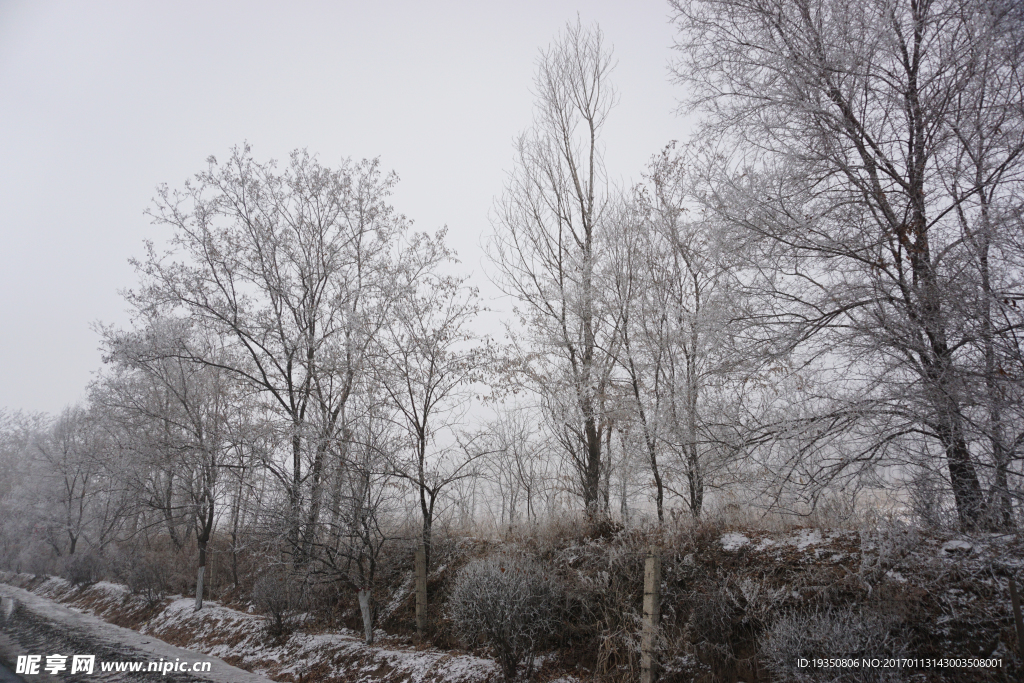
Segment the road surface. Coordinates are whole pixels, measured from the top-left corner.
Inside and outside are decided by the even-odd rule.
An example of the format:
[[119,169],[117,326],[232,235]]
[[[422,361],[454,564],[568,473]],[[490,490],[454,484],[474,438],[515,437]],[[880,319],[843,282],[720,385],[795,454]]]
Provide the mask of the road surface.
[[[81,613],[18,588],[0,583],[0,663],[7,666],[0,670],[0,683],[49,683],[55,681],[70,683],[146,681],[222,683],[271,683],[268,679],[231,666],[217,658],[174,647],[153,637],[107,623],[95,617]],[[165,674],[145,671],[151,662],[163,667],[163,662],[209,663],[209,673],[170,671]],[[37,655],[41,657],[38,675],[13,674],[18,655]],[[93,674],[70,673],[71,655],[95,655],[95,662]],[[59,654],[67,657],[65,671],[54,674],[44,672],[47,655]],[[141,663],[142,672],[100,671],[103,662]]]

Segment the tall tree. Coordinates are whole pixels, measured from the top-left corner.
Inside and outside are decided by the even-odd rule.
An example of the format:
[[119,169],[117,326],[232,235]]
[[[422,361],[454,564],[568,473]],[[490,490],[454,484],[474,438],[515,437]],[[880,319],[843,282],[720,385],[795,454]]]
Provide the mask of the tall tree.
[[524,516],[527,522],[536,523],[539,516],[538,508],[544,483],[549,474],[546,470],[543,445],[537,441],[534,426],[538,416],[526,407],[505,404],[498,415],[486,425],[482,447],[487,454],[484,465],[488,476],[497,488],[500,507],[498,526],[512,528],[520,518],[520,504],[525,505]]
[[49,418],[43,414],[26,414],[19,411],[11,413],[0,407],[0,561],[13,568],[20,566],[20,557],[33,550],[31,541],[26,544],[26,539],[34,539],[33,528],[38,528],[33,499],[39,486],[35,473],[37,442],[51,425]]
[[1024,153],[1024,123],[1020,105],[1024,102],[1024,74],[1021,69],[1020,51],[1024,48],[1024,10],[1009,3],[964,4],[961,28],[966,34],[959,47],[965,53],[959,61],[958,93],[944,120],[955,142],[944,149],[942,182],[949,192],[969,255],[965,265],[970,269],[978,291],[964,300],[959,311],[972,322],[974,345],[980,353],[976,363],[979,414],[973,419],[989,443],[993,481],[988,501],[993,521],[1005,527],[1013,524],[1011,465],[1022,460],[1019,451],[1024,430],[1019,411],[1024,380],[1020,372],[1019,333],[1023,322],[1018,302],[1021,293],[1021,247],[1024,168],[1017,157]]
[[512,333],[521,375],[553,408],[565,437],[561,440],[577,473],[579,490],[588,513],[597,513],[600,493],[604,434],[604,403],[613,366],[611,348],[615,339],[614,321],[601,306],[597,278],[602,257],[602,236],[609,199],[601,136],[616,95],[609,82],[613,59],[599,27],[584,27],[579,21],[569,24],[557,42],[543,51],[535,80],[536,110],[534,127],[517,140],[515,165],[499,207],[490,254],[498,270],[497,283],[519,303],[520,331]]
[[87,509],[91,500],[97,493],[98,481],[102,476],[100,433],[87,409],[80,406],[66,408],[55,421],[47,437],[37,442],[37,448],[46,466],[46,476],[51,479],[52,490],[58,504],[52,507],[55,515],[47,526],[48,539],[57,555],[73,555],[89,521]]
[[380,386],[371,378],[368,383],[363,383],[352,405],[358,413],[347,436],[346,458],[343,467],[335,468],[330,494],[330,514],[326,517],[324,533],[319,535],[316,572],[342,584],[356,594],[363,622],[365,642],[369,645],[373,643],[377,612],[374,596],[383,550],[392,539],[399,508],[404,502],[393,494],[395,474],[391,455],[402,447],[402,431],[395,428],[394,408],[385,400]]
[[456,446],[457,436],[452,428],[464,417],[470,395],[467,387],[479,374],[481,351],[469,326],[479,312],[477,292],[465,285],[465,278],[446,273],[455,256],[445,247],[443,231],[433,237],[418,233],[407,247],[398,287],[404,293],[391,321],[382,332],[378,352],[380,356],[378,379],[408,438],[407,456],[396,459],[397,473],[414,485],[421,513],[422,538],[429,567],[433,523],[440,493],[454,481],[468,474],[469,458]]
[[726,423],[733,416],[730,404],[733,389],[754,366],[755,355],[746,339],[751,327],[739,290],[736,246],[713,216],[696,211],[699,185],[689,172],[685,158],[670,144],[648,167],[648,182],[637,188],[635,200],[621,214],[612,243],[611,299],[618,316],[619,341],[617,359],[629,398],[626,404],[644,447],[654,481],[656,509],[662,521],[665,490],[681,495],[694,518],[702,513],[706,489],[714,483],[716,473],[741,449]]

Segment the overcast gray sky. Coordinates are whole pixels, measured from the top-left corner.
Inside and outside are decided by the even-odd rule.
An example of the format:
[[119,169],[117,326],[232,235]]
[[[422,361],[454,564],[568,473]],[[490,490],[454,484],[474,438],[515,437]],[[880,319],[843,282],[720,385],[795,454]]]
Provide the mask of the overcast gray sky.
[[606,160],[612,177],[625,183],[638,177],[646,161],[667,142],[687,136],[685,122],[673,113],[681,93],[667,74],[673,36],[665,0],[485,2],[143,2],[61,2],[0,0],[0,359],[0,407],[55,412],[79,399],[101,362],[92,322],[129,323],[119,291],[136,283],[128,258],[142,253],[142,240],[167,236],[143,215],[159,182],[180,187],[212,154],[224,158],[232,146],[248,141],[258,159],[286,159],[289,150],[306,147],[331,166],[344,157],[377,157],[402,178],[392,203],[421,229],[432,231],[444,225],[474,283],[489,293],[480,246],[490,231],[489,213],[512,165],[513,137],[531,124],[533,100],[530,90],[538,54],[577,13],[585,24],[600,23],[619,63],[612,77],[621,99],[608,123]]

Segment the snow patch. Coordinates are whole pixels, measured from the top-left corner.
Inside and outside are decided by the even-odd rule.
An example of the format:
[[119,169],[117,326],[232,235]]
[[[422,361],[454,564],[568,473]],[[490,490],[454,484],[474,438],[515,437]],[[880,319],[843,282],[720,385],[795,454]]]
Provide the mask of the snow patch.
[[[202,610],[195,611],[194,599],[177,596],[168,599],[160,612],[133,631],[110,625],[85,612],[107,613],[112,602],[146,602],[116,584],[96,585],[80,589],[61,579],[48,579],[31,592],[0,583],[0,595],[8,599],[15,594],[34,611],[59,623],[88,623],[90,630],[99,633],[113,628],[117,635],[103,635],[104,639],[157,655],[196,659],[199,653],[216,657],[227,657],[261,674],[255,675],[218,663],[209,679],[223,683],[247,683],[266,680],[263,676],[296,680],[311,667],[324,664],[354,683],[402,680],[408,683],[481,683],[498,679],[500,672],[493,660],[435,649],[418,650],[400,645],[405,639],[391,639],[381,630],[374,631],[380,645],[366,646],[361,637],[346,628],[337,633],[309,634],[298,631],[285,639],[269,639],[264,628],[267,617],[227,608],[214,601],[205,601]],[[159,637],[170,637],[190,648],[190,652],[162,643]],[[87,599],[84,610],[54,601]],[[54,595],[52,599],[38,594],[44,592]]]
[[410,593],[415,579],[413,571],[409,571],[406,578],[401,585],[385,608],[378,614],[378,622],[382,623],[392,615],[402,604]]
[[126,586],[112,583],[105,581],[100,581],[91,586],[92,591],[103,593],[111,597],[121,598],[126,595],[130,594],[130,592]]
[[951,540],[944,543],[941,548],[942,552],[946,555],[969,555],[972,551],[974,547],[971,543],[961,540]]
[[750,543],[750,539],[741,533],[731,532],[723,535],[720,540],[724,550],[729,551],[734,551]]
[[823,540],[820,530],[816,529],[801,529],[798,533],[790,542],[799,550],[803,550],[812,545],[822,544]]

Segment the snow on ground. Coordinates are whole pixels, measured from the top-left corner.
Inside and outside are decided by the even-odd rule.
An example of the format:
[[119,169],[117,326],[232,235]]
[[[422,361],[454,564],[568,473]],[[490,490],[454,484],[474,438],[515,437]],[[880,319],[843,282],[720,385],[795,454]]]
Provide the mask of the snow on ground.
[[[139,611],[146,601],[117,585],[104,582],[78,589],[63,579],[49,578],[28,591],[0,582],[0,595],[16,598],[27,608],[46,618],[71,626],[95,630],[102,638],[152,654],[154,659],[216,658],[210,680],[237,683],[268,682],[268,678],[296,680],[315,671],[323,680],[364,681],[407,681],[411,683],[480,683],[497,679],[501,675],[493,660],[438,650],[366,645],[357,634],[346,630],[340,633],[314,634],[296,632],[287,638],[272,638],[265,631],[266,618],[232,609],[208,600],[199,612],[194,611],[194,599],[177,597],[167,600],[162,608],[133,631],[109,624],[83,610],[111,617]],[[0,573],[0,581],[27,582],[33,578]],[[258,673],[250,673],[226,664],[224,660]],[[185,650],[157,639],[162,638],[189,648]]]
[[962,554],[967,555],[971,553],[973,549],[973,544],[962,540],[949,540],[943,544],[941,548],[942,552],[948,555]]
[[383,622],[393,614],[403,603],[411,591],[414,583],[414,575],[412,571],[409,571],[399,589],[394,595],[386,607],[382,610],[378,616],[378,622]]
[[[825,547],[844,536],[843,532],[823,534],[820,529],[802,528],[780,537],[764,536],[752,548],[759,553],[771,549],[780,550],[786,547],[794,548],[798,551],[803,552],[815,546]],[[750,538],[739,532],[730,532],[722,535],[720,541],[724,550],[729,551],[735,551],[751,542]]]
[[734,551],[751,542],[749,538],[741,533],[729,532],[730,533],[723,534],[720,541],[724,550],[729,551]]
[[390,673],[393,679],[412,682],[441,681],[453,683],[470,683],[493,680],[500,674],[492,661],[466,655],[457,655],[435,650],[400,650],[377,647],[368,647],[357,637],[335,634],[322,634],[314,635],[298,634],[290,639],[284,648],[288,657],[281,660],[293,662],[276,672],[280,675],[290,674],[297,677],[307,662],[325,659],[329,661],[346,662],[345,671],[346,681],[379,680],[379,675],[384,672]]
[[801,529],[791,541],[795,545],[798,550],[804,550],[811,545],[820,545],[823,540],[821,531],[817,529]]
[[456,655],[436,650],[395,649],[381,646],[367,647],[361,637],[351,632],[320,634],[295,633],[281,643],[268,638],[264,630],[265,618],[241,612],[208,602],[200,613],[195,613],[193,599],[181,598],[173,601],[160,613],[145,624],[141,631],[151,634],[187,634],[189,645],[276,678],[290,676],[296,678],[315,668],[327,666],[344,675],[346,681],[380,680],[383,673],[389,679],[407,681],[443,681],[447,683],[468,683],[490,680],[497,675],[497,669],[492,661],[466,655]]
[[[107,644],[114,649],[126,647],[143,654],[150,661],[179,659],[183,661],[211,661],[211,672],[193,675],[218,683],[269,683],[266,678],[229,665],[218,658],[173,646],[153,637],[108,623],[94,616],[76,611],[23,589],[0,583],[0,594],[3,598],[16,600],[21,608],[29,611],[66,630],[88,631],[95,641]],[[48,655],[52,652],[27,652],[23,654]]]

